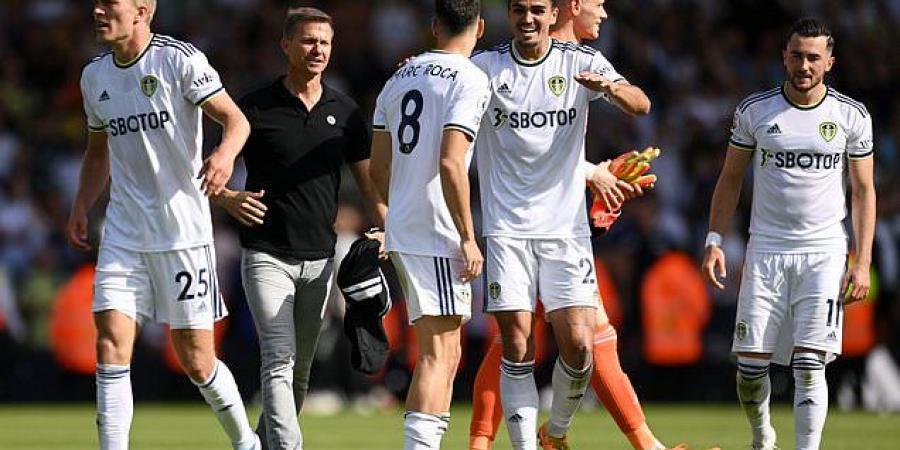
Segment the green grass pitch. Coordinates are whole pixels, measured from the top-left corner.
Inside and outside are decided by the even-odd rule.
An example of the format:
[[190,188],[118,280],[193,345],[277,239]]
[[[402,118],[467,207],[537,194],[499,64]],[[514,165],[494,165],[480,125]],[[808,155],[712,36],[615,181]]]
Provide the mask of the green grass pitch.
[[[93,406],[88,404],[68,405],[7,405],[0,405],[0,449],[33,450],[81,450],[97,448]],[[200,401],[189,404],[136,404],[132,435],[132,450],[224,450],[230,448],[214,417]],[[650,426],[667,443],[687,442],[694,450],[719,445],[723,450],[748,449],[749,432],[738,405],[647,405],[646,412]],[[402,419],[399,411],[395,414],[364,415],[348,412],[333,416],[303,416],[303,426],[306,450],[402,449]],[[862,412],[847,413],[831,410],[823,440],[822,450],[900,450],[900,415],[881,416]],[[607,413],[599,411],[579,414],[570,435],[570,442],[576,450],[630,449]],[[454,405],[451,425],[442,449],[466,449],[470,408],[466,405]],[[777,406],[773,412],[774,422],[779,433],[781,449],[793,449],[793,423],[788,406]],[[509,449],[505,430],[501,429],[495,449]],[[254,408],[250,413],[254,423],[259,410]]]

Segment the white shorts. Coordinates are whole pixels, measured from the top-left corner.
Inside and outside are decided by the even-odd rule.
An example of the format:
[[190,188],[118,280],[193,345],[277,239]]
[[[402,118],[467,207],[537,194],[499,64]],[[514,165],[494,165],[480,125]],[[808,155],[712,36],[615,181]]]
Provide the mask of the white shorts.
[[506,311],[535,311],[537,297],[541,300],[546,313],[569,307],[586,307],[597,308],[600,302],[594,265],[594,259],[590,238],[540,239],[524,239],[488,236],[485,243],[485,272],[486,293],[485,312],[492,313]]
[[794,348],[800,347],[823,351],[829,354],[829,360],[841,353],[842,335],[843,298],[840,294],[840,285],[846,266],[846,255],[842,253],[815,253],[793,254],[765,253],[749,251],[746,256],[738,301],[732,352],[773,353],[773,362],[788,365]]
[[470,283],[460,280],[466,264],[463,260],[441,257],[417,255],[390,251],[390,256],[398,275],[406,300],[408,317],[410,325],[423,316],[462,316],[463,323],[471,319],[471,307],[472,295]]
[[210,245],[163,252],[136,252],[118,247],[105,245],[100,247],[94,284],[93,311],[117,310],[124,313],[142,324],[149,321],[169,324],[172,329],[212,329],[214,322],[226,316],[227,312],[220,293],[216,272],[214,248]]

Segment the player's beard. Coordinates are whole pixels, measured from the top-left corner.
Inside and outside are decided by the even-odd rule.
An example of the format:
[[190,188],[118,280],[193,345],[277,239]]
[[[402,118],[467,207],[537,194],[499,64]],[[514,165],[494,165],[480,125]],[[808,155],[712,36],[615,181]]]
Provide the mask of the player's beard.
[[789,80],[794,90],[805,93],[810,91],[814,89],[818,86],[823,82],[823,77],[817,77],[814,75],[810,76],[810,83],[808,86],[804,86],[798,81],[806,77],[798,75],[793,75]]

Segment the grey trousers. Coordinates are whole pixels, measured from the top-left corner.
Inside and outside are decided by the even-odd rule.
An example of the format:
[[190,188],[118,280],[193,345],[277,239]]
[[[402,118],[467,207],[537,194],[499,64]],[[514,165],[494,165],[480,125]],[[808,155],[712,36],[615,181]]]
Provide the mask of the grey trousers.
[[333,259],[311,260],[286,260],[263,252],[244,248],[242,253],[241,268],[244,289],[253,317],[259,339],[261,354],[261,375],[263,410],[256,431],[260,436],[265,450],[298,450],[304,448],[298,418],[309,384],[309,375],[323,319],[324,310],[332,283]]

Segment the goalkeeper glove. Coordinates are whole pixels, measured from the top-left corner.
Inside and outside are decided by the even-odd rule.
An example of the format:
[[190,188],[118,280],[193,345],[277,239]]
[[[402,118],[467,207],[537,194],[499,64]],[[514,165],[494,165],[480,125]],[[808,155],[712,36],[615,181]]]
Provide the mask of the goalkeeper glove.
[[[650,163],[660,155],[661,149],[649,147],[642,152],[632,151],[626,152],[620,155],[611,162],[609,168],[610,172],[619,179],[630,184],[635,184],[644,189],[652,188],[657,180],[656,175],[646,173],[650,170]],[[621,214],[621,210],[610,211],[603,200],[595,195],[590,214],[594,225],[602,233],[606,233]]]

